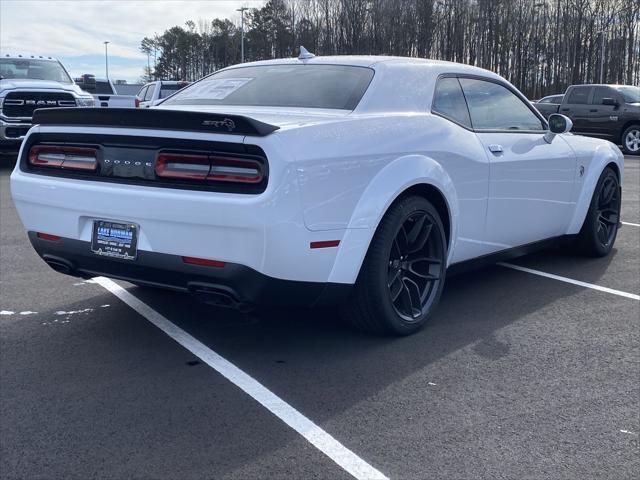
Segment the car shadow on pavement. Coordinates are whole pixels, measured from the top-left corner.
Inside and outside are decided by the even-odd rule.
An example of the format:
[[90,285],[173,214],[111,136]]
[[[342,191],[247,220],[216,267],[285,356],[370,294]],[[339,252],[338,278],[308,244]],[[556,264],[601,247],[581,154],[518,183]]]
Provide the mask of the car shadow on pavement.
[[[343,411],[417,371],[462,348],[473,345],[477,354],[485,358],[496,360],[509,353],[509,345],[496,340],[496,332],[507,325],[521,320],[559,299],[575,294],[581,288],[527,275],[496,266],[449,278],[440,306],[429,324],[418,334],[404,338],[379,337],[355,331],[348,326],[331,310],[285,309],[257,312],[250,316],[203,305],[187,295],[132,287],[131,292],[179,326],[267,386],[317,421]],[[334,392],[329,403],[320,408],[318,403],[327,391]]]

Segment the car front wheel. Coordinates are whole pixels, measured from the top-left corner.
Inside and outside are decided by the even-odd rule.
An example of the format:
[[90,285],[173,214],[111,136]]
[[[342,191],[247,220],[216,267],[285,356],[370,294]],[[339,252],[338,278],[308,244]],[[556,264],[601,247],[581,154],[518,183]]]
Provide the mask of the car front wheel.
[[444,229],[438,213],[431,203],[422,197],[412,196],[401,199],[393,204],[383,218],[374,236],[360,271],[352,296],[343,309],[343,316],[359,329],[379,334],[406,335],[416,332],[428,321],[438,303],[445,280],[447,247]]
[[615,171],[611,167],[606,167],[601,175],[596,186],[585,220],[577,238],[577,245],[582,253],[589,256],[599,257],[607,255],[611,250],[616,238],[620,219],[621,197],[619,180]]

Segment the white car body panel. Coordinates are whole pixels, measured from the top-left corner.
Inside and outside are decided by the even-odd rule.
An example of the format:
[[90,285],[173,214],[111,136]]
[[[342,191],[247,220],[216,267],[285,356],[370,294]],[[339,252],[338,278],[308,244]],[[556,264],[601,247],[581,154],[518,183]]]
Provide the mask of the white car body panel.
[[[263,149],[269,162],[269,180],[265,192],[254,195],[147,187],[37,175],[16,167],[11,178],[12,195],[25,229],[88,242],[91,237],[92,219],[120,220],[140,225],[139,250],[206,258],[244,265],[272,278],[309,282],[353,284],[379,222],[391,204],[408,188],[426,185],[438,190],[449,210],[449,265],[550,237],[576,233],[580,229],[598,177],[605,165],[615,164],[621,177],[624,159],[617,147],[606,141],[563,134],[546,143],[542,132],[531,134],[518,132],[476,133],[429,112],[437,77],[445,73],[471,74],[507,82],[489,71],[452,63],[378,57],[317,57],[308,62],[369,66],[377,72],[357,108],[353,112],[331,110],[159,105],[153,109],[201,111],[243,115],[281,127],[265,137],[215,133],[86,126],[40,126],[28,133],[83,133],[205,140],[256,145]],[[310,241],[340,240],[339,247],[310,249]],[[498,157],[487,150],[491,144],[502,144],[505,153]],[[296,58],[250,64],[300,63]]]

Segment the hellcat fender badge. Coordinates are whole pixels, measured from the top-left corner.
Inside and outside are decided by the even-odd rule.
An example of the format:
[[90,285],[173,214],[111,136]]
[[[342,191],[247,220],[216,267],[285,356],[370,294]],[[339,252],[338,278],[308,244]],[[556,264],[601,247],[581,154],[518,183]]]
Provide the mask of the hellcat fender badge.
[[236,127],[236,126],[233,120],[226,118],[222,120],[204,120],[202,123],[203,126],[212,126],[217,128],[221,128],[226,127],[229,131],[233,131]]

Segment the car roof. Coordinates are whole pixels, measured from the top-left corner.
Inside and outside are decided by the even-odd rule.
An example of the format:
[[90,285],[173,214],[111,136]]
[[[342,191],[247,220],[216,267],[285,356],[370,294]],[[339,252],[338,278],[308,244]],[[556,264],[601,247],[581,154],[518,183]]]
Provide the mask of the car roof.
[[49,61],[55,62],[59,61],[56,58],[48,56],[36,55],[9,54],[5,54],[0,56],[0,58],[18,59],[22,60],[26,60],[33,59]]

